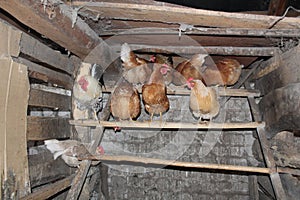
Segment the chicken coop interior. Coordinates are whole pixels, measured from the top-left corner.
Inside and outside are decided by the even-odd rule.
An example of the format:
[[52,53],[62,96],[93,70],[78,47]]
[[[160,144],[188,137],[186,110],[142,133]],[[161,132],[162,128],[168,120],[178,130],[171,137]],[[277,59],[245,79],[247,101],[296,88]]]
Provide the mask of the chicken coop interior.
[[95,199],[118,200],[122,199],[227,200],[284,200],[299,199],[300,189],[300,31],[300,0],[255,0],[251,1],[225,0],[200,1],[192,0],[183,1],[119,0],[102,1],[94,0],[11,0],[0,2],[0,96],[1,110],[0,119],[1,137],[0,141],[1,199]]

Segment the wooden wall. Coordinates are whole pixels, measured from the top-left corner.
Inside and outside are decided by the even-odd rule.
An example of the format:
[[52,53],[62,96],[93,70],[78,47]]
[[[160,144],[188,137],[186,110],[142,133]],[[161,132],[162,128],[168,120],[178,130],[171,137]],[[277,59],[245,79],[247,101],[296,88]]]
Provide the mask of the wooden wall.
[[54,50],[25,33],[12,27],[4,21],[0,21],[0,35],[1,39],[0,44],[0,104],[5,106],[0,106],[0,129],[5,131],[0,132],[0,162],[1,184],[4,188],[1,194],[2,199],[6,199],[12,195],[13,199],[17,199],[30,193],[34,188],[47,183],[70,175],[72,170],[66,166],[64,162],[60,160],[53,161],[53,158],[48,157],[47,150],[35,144],[43,144],[43,140],[55,138],[71,138],[71,129],[69,123],[72,109],[71,102],[71,93],[74,75],[81,62],[77,57],[69,56]]

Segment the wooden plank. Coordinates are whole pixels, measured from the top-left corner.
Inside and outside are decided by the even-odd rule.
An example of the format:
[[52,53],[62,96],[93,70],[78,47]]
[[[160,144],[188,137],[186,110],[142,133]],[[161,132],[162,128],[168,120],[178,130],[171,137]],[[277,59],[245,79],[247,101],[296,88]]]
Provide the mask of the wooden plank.
[[64,110],[70,111],[71,109],[71,97],[66,95],[58,94],[37,89],[31,88],[30,91],[30,95],[28,103],[31,106],[43,107],[56,109],[61,111]]
[[[258,127],[257,130],[257,134],[260,144],[262,153],[264,157],[265,162],[268,168],[269,168],[273,171],[270,175],[271,182],[274,190],[275,196],[276,194],[277,199],[281,199],[284,200],[286,199],[286,195],[282,185],[282,183],[278,172],[276,172],[276,166],[274,158],[270,148],[269,142],[266,136],[265,128],[263,127]],[[258,105],[255,103],[255,99],[252,97],[248,97],[250,108],[253,114],[254,121],[261,121],[262,118],[259,109]],[[250,84],[248,82],[244,85],[249,89],[250,88]]]
[[22,32],[18,30],[11,26],[1,19],[0,20],[0,34],[1,38],[0,43],[0,53],[5,55],[18,56],[20,47],[19,46],[19,41],[21,37]]
[[29,77],[36,79],[41,80],[45,82],[50,83],[54,85],[61,86],[67,89],[72,89],[73,85],[73,80],[71,76],[65,73],[58,72],[51,69],[32,62],[26,59],[19,57],[16,59],[16,62],[19,62],[27,66],[29,71],[28,73]]
[[51,67],[60,71],[63,71],[69,74],[73,74],[74,70],[74,67],[70,61],[67,55],[62,55],[59,51],[55,51],[49,47],[28,35],[24,33],[23,33],[20,40],[20,50],[21,56],[38,63],[46,65],[50,65]]
[[[265,29],[243,28],[210,28],[196,27],[192,27],[191,30],[182,31],[182,35],[194,35],[217,36],[231,36],[244,37],[242,38],[249,37],[280,37],[278,38],[287,37],[299,37],[299,30],[295,29]],[[118,35],[116,36],[125,35],[129,36],[136,35],[179,35],[178,27],[174,28],[173,27],[167,28],[168,27],[163,28],[163,27],[159,28],[159,27],[153,25],[148,27],[144,24],[144,28],[141,23],[139,26],[129,28],[124,25],[123,29],[110,29],[106,31],[104,30],[98,35],[103,36],[109,36]]]
[[31,147],[29,150],[28,160],[29,166],[30,178],[31,188],[35,188],[39,186],[59,180],[66,177],[70,175],[73,170],[65,164],[63,160],[60,157],[56,160],[53,159],[53,155],[49,150],[48,151],[44,145],[43,146]]
[[[64,47],[78,56],[83,59],[89,54],[91,50],[95,48],[98,44],[102,42],[100,38],[97,35],[83,20],[76,16],[76,10],[65,4],[60,4],[53,0],[49,0],[44,3],[40,1],[30,0],[13,0],[9,1],[0,1],[0,7],[9,13],[21,22],[26,25],[30,27],[60,45]],[[77,18],[74,18],[74,13]]]
[[26,126],[27,107],[29,92],[29,82],[27,74],[27,67],[21,64],[15,62],[9,57],[2,57],[0,60],[0,92],[1,90],[0,97],[0,136],[1,140],[0,144],[0,163],[1,183],[9,179],[14,182],[7,182],[6,188],[3,188],[5,198],[13,198],[17,199],[27,194],[30,190],[29,174],[27,157]]
[[183,162],[171,160],[166,160],[153,158],[141,157],[129,156],[123,155],[119,156],[111,155],[103,155],[98,159],[100,160],[104,163],[108,163],[112,164],[113,163],[140,164],[144,164],[152,166],[167,166],[178,167],[191,168],[198,169],[196,168],[202,169],[223,170],[227,171],[246,172],[269,174],[271,169],[259,167],[245,166],[226,165],[222,164],[201,163],[193,162]]
[[27,140],[41,140],[59,138],[66,138],[70,137],[70,126],[68,122],[69,118],[51,117],[42,117],[28,116],[27,119]]
[[[240,89],[236,89],[220,87],[216,87],[216,89],[219,95],[222,96],[244,97],[250,96],[255,97],[259,97],[260,95],[260,94],[259,90],[252,90]],[[186,96],[190,95],[190,93],[191,91],[187,89],[182,87],[172,86],[168,86],[167,89],[167,95],[179,95]],[[114,90],[114,86],[110,85],[103,89],[104,94],[105,93],[110,93]],[[137,86],[136,89],[137,89],[140,94],[142,90],[142,86]]]
[[120,127],[123,128],[137,128],[160,129],[254,129],[258,127],[264,127],[264,123],[263,122],[259,122],[237,123],[216,123],[212,122],[206,123],[202,123],[174,122],[163,122],[155,121],[151,122],[133,121],[106,121],[84,120],[70,120],[69,123],[73,125],[82,126],[89,126],[93,127],[102,126],[108,128]]
[[274,58],[270,61],[266,63],[267,65],[263,70],[269,72],[267,73],[265,72],[263,77],[262,77],[256,81],[256,88],[260,90],[263,96],[274,90],[285,86],[289,84],[293,84],[298,83],[300,82],[300,69],[298,65],[296,64],[300,62],[300,57],[298,56],[300,53],[300,46],[298,46],[285,53],[281,56],[277,54],[278,57]]
[[[279,48],[275,47],[238,47],[210,46],[156,46],[150,45],[134,44],[130,44],[131,49],[136,50],[138,50],[138,52],[149,53],[169,53],[182,55],[189,54],[197,54],[197,53],[217,55],[223,55],[248,56],[274,56],[274,55],[279,53],[280,52]],[[112,46],[112,50],[113,49],[118,53],[120,52],[121,46],[119,45],[117,46]]]
[[300,106],[300,82],[298,83],[290,84],[281,88],[279,88],[269,93],[263,97],[259,104],[260,110],[262,111],[264,120],[266,123],[266,129],[268,132],[268,136],[271,137],[277,133],[284,130],[300,130],[300,112],[299,114]]
[[[112,19],[132,20],[141,21],[152,21],[168,23],[175,23],[177,24],[182,23],[195,25],[199,26],[214,27],[249,28],[267,28],[280,17],[269,16],[253,15],[249,14],[233,13],[213,11],[189,8],[183,8],[164,6],[149,5],[135,4],[119,3],[97,2],[83,2],[81,6],[83,7],[80,12],[88,11],[92,13],[96,16]],[[290,28],[295,29],[300,27],[300,20],[295,18],[285,18],[278,22],[274,28]]]
[[249,182],[249,186],[250,200],[259,200],[259,189],[257,177],[256,175],[249,175],[248,178]]
[[48,185],[26,196],[20,199],[21,200],[30,200],[43,199],[47,199],[60,192],[70,187],[71,185],[71,183],[75,175],[71,175],[71,176],[56,182],[50,185]]

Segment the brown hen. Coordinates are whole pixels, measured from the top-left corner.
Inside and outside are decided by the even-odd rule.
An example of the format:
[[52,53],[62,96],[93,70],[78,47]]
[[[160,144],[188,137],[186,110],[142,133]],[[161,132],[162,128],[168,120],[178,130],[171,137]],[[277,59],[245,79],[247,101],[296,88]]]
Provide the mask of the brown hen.
[[[165,56],[161,54],[155,54],[157,55],[153,55],[150,60],[151,62],[156,63],[163,65],[170,69],[166,71],[168,72],[167,73],[163,75],[164,80],[166,85],[168,85],[172,82],[173,78],[173,73],[175,70],[173,68],[173,61],[171,56]],[[161,66],[159,65],[155,65],[159,67]]]
[[234,85],[239,79],[243,66],[237,60],[228,58],[223,59],[216,62],[216,66],[204,66],[203,69],[203,76],[205,84],[210,86],[211,85],[218,85],[227,86]]
[[216,92],[214,88],[206,87],[201,80],[191,80],[189,86],[190,84],[191,90],[189,106],[193,114],[196,118],[199,118],[199,122],[200,122],[204,119],[206,120],[210,120],[219,114],[220,105],[218,101]]
[[202,73],[202,66],[205,61],[205,58],[209,55],[205,54],[196,54],[190,59],[182,62],[177,65],[176,70],[180,73],[174,73],[173,83],[178,86],[185,85],[188,79],[193,78],[191,79],[198,80],[203,80]]
[[166,84],[165,86],[163,75],[166,74],[169,69],[166,66],[158,64],[155,63],[154,69],[147,84],[143,85],[142,90],[142,96],[143,102],[145,106],[146,111],[152,116],[150,118],[152,122],[152,119],[154,114],[159,114],[160,116],[161,121],[162,119],[162,113],[167,111],[169,108],[169,102],[168,98],[166,94]]
[[123,77],[129,82],[135,84],[141,83],[142,84],[148,81],[150,76],[152,72],[151,68],[147,65],[148,61],[135,55],[135,53],[131,51],[130,46],[126,43],[124,43],[121,48],[121,52],[120,56],[123,63],[124,64],[122,64],[124,68]]
[[130,83],[123,81],[115,88],[112,94],[111,99],[111,107],[110,105],[111,112],[114,118],[118,120],[122,120],[131,119],[129,120],[135,119],[139,116],[141,109],[140,98],[138,93],[136,89]]

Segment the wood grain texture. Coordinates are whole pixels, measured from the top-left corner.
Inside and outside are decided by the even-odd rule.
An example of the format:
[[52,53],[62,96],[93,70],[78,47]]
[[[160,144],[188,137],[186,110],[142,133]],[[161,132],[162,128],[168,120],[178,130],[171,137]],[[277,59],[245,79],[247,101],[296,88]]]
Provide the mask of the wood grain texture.
[[0,135],[1,140],[0,145],[0,163],[1,179],[5,180],[13,178],[13,183],[7,185],[7,189],[10,189],[10,192],[7,190],[4,197],[9,198],[13,197],[17,199],[27,194],[30,190],[29,173],[28,169],[27,150],[26,136],[27,122],[27,108],[29,93],[29,82],[27,74],[27,67],[21,64],[15,62],[9,57],[2,57],[0,60],[0,92]]
[[[245,28],[268,28],[272,23],[278,19],[278,17],[235,13],[222,12],[188,8],[180,7],[182,8],[165,6],[147,5],[137,4],[119,3],[98,2],[94,3],[84,3],[84,6],[81,11],[87,10],[94,13],[95,16],[100,15],[100,17],[105,17],[111,19],[121,19],[125,20],[148,21],[168,23],[185,23],[199,26],[218,27]],[[277,23],[276,28],[300,28],[300,20],[295,18],[286,18]]]
[[70,126],[68,122],[69,118],[51,117],[42,117],[28,116],[27,119],[27,140],[41,140],[59,138],[66,138],[70,137]]
[[56,4],[55,1],[47,1],[48,6],[46,6],[44,10],[44,6],[41,1],[29,0],[14,0],[10,1],[0,1],[0,7],[12,15],[21,22],[26,25],[30,27],[60,45],[64,47],[78,56],[83,59],[88,55],[90,51],[98,45],[102,41],[93,30],[78,17],[76,21],[72,21],[72,12],[76,12],[73,9],[65,4]]
[[66,111],[70,111],[71,109],[71,97],[69,96],[54,93],[36,89],[31,88],[30,91],[30,95],[28,103],[30,106],[43,107],[57,109],[61,111],[66,110]]

